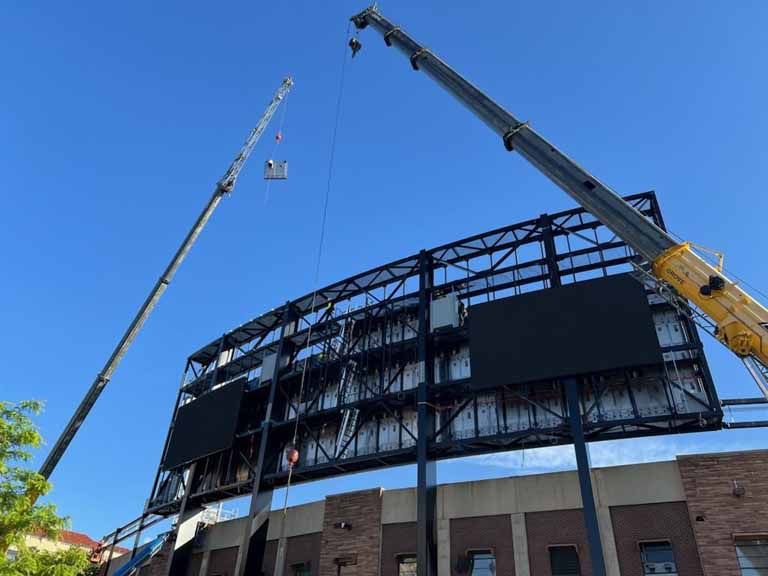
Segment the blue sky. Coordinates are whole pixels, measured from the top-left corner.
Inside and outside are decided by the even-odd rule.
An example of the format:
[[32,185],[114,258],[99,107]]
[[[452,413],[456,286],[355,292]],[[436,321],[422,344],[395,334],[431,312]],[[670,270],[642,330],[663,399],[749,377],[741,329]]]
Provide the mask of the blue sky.
[[[5,76],[0,97],[0,172],[3,176],[0,249],[0,344],[5,360],[0,399],[36,398],[48,403],[39,425],[52,443],[283,76],[293,74],[297,84],[289,99],[279,156],[290,161],[291,180],[273,185],[267,200],[260,164],[271,154],[273,130],[261,142],[234,195],[223,203],[56,471],[52,498],[78,529],[97,537],[140,513],[158,461],[184,361],[189,353],[248,318],[311,289],[347,18],[364,6],[356,1],[270,3],[136,0],[128,3],[14,2],[0,7],[0,60]],[[764,213],[768,212],[767,81],[766,2],[399,2],[384,0],[381,10],[621,194],[656,189],[669,227],[680,236],[726,252],[726,266],[768,293]],[[503,146],[496,137],[371,32],[365,32],[363,53],[348,64],[321,280],[325,283],[449,240],[572,206],[570,199]],[[766,447],[766,431],[734,431],[595,446],[595,463],[606,464],[671,457],[680,452]],[[571,467],[568,451],[502,455],[440,464],[441,482]],[[415,482],[414,470],[406,467],[297,488],[291,499],[301,501],[363,485],[403,486]],[[721,396],[755,395],[756,390],[737,360],[708,339],[709,359]]]

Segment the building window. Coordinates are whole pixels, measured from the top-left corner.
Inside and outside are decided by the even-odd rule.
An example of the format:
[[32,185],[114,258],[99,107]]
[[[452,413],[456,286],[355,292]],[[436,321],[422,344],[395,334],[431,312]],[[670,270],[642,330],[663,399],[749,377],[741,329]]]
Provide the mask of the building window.
[[495,576],[496,570],[495,561],[495,557],[492,551],[488,550],[468,551],[468,555],[470,563],[470,576]]
[[18,556],[18,551],[14,549],[8,549],[6,552],[6,558],[7,560],[12,562],[16,560]]
[[580,576],[580,564],[576,546],[570,545],[568,546],[553,546],[549,547],[549,551],[551,571],[551,576]]
[[416,556],[410,555],[405,556],[397,556],[398,568],[398,576],[416,576],[417,572],[417,563]]
[[291,566],[293,576],[310,576],[312,575],[310,563],[296,563]]
[[736,538],[736,552],[742,576],[768,576],[768,535],[756,538]]
[[668,576],[677,576],[677,569],[671,543],[668,541],[659,541],[657,542],[646,542],[640,543],[641,560],[643,565],[643,575],[649,575],[662,574]]

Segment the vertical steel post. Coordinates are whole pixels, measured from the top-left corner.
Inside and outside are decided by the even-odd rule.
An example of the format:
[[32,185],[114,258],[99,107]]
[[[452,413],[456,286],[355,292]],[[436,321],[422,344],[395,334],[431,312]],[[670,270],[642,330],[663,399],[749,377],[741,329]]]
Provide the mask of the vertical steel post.
[[[133,546],[132,546],[130,559],[132,560],[135,556],[137,550],[139,546],[141,537],[144,527],[144,522],[147,516],[146,511],[150,504],[150,500],[147,500],[145,504],[145,511],[142,515],[139,520],[139,525],[135,534]],[[107,574],[107,571],[104,572]]]
[[580,406],[579,391],[579,381],[575,378],[568,378],[563,381],[566,391],[569,419],[576,457],[583,509],[583,513],[588,540],[593,576],[606,576],[605,564],[596,508],[593,492],[589,454],[585,439]]
[[[108,556],[103,569],[103,573],[105,576],[109,574],[109,570],[111,563],[113,557],[114,549],[118,541],[120,532],[120,527],[115,532],[109,550]],[[132,553],[131,560],[133,557]]]
[[266,532],[265,528],[268,524],[268,514],[271,501],[271,491],[267,494],[262,491],[261,482],[264,471],[264,463],[268,447],[269,435],[272,422],[272,411],[275,400],[281,366],[281,360],[285,353],[285,339],[287,328],[294,318],[290,305],[286,303],[276,353],[276,359],[269,385],[268,397],[260,434],[259,449],[256,462],[253,466],[254,473],[248,519],[245,524],[238,551],[234,575],[241,576],[248,574],[256,574],[260,572],[263,558]]
[[417,576],[435,576],[437,565],[436,530],[436,462],[429,459],[429,451],[430,439],[435,429],[435,420],[434,411],[430,404],[430,392],[434,382],[434,360],[430,342],[430,305],[433,281],[432,258],[422,249],[419,259],[418,359],[422,372],[417,392],[417,561]]
[[659,206],[655,191],[651,191],[650,197],[650,201],[654,220],[659,228],[666,232],[667,230],[664,219]]
[[550,281],[550,287],[559,287],[562,285],[557,260],[557,253],[551,223],[551,218],[549,214],[540,214],[538,225],[541,230],[543,243]]
[[[593,570],[593,576],[605,576],[604,558],[592,488],[589,454],[584,435],[579,396],[579,381],[575,378],[571,378],[564,381],[565,392],[572,435],[574,442],[583,507],[583,512]],[[550,288],[557,288],[562,286],[552,225],[551,215],[547,214],[542,214],[539,219],[538,225],[541,229],[542,239],[550,284]]]
[[[185,486],[184,495],[181,503],[176,525],[174,531],[177,536],[180,529],[185,520],[189,498],[192,492],[194,478],[196,470],[197,462],[192,462],[188,470],[187,482]],[[170,576],[173,566],[173,562],[176,550],[176,541],[171,542],[167,541],[166,545],[170,544],[170,549],[167,560],[164,575]]]

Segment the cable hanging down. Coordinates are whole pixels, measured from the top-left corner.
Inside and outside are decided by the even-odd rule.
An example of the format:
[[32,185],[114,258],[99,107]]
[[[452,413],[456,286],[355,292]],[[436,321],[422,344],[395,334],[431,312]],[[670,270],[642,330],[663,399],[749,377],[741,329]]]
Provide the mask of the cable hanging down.
[[[344,55],[342,62],[330,147],[326,186],[324,198],[314,275],[312,297],[309,317],[313,319],[316,311],[317,293],[319,286],[322,257],[325,240],[327,219],[330,195],[332,187],[334,164],[338,133],[342,107],[346,72],[347,54],[347,47],[345,42]],[[298,396],[298,403],[293,433],[291,443],[286,452],[286,456],[288,464],[288,475],[284,495],[280,541],[284,541],[285,536],[288,501],[293,475],[293,469],[300,456],[297,449],[298,432],[301,415],[300,408],[303,398],[308,364],[311,354],[306,354],[303,363]],[[313,323],[310,322],[304,352],[306,353],[311,345]],[[350,25],[347,26],[346,37],[350,37]]]

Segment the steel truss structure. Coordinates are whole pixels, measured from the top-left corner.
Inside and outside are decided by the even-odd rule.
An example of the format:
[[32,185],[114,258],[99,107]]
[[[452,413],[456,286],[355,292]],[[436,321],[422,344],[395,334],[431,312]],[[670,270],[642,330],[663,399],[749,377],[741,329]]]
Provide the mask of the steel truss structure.
[[[422,252],[351,277],[319,290],[313,306],[311,294],[287,303],[241,325],[188,357],[173,419],[180,407],[213,389],[244,378],[246,382],[237,434],[232,448],[170,470],[159,467],[146,514],[175,515],[183,505],[196,506],[250,493],[286,485],[288,470],[283,454],[290,444],[298,414],[300,459],[293,471],[293,483],[379,467],[507,450],[573,443],[564,386],[556,381],[479,391],[472,383],[466,325],[431,332],[429,322],[430,302],[454,293],[467,311],[476,303],[601,276],[631,271],[643,261],[584,209],[574,209],[525,221]],[[591,375],[580,380],[581,413],[586,441],[719,429],[722,425],[722,412],[694,323],[649,289],[648,294],[665,360],[658,368]],[[663,227],[663,219],[653,192],[626,197],[639,212]]]

